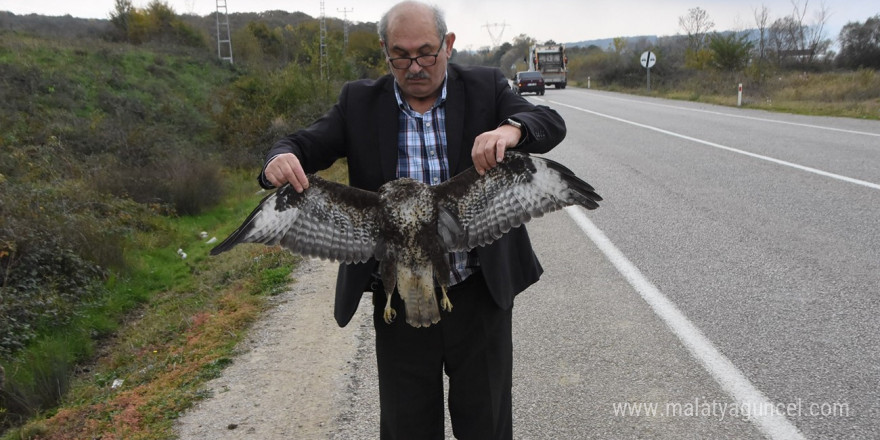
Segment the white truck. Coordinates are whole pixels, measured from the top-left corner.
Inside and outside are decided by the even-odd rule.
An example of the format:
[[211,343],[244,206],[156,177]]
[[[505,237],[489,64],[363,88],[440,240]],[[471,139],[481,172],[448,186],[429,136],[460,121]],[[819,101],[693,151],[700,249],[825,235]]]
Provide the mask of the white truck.
[[529,60],[529,70],[541,72],[546,86],[553,85],[558,89],[564,89],[567,84],[567,57],[565,54],[565,48],[563,44],[547,44],[541,45],[537,44],[530,47]]

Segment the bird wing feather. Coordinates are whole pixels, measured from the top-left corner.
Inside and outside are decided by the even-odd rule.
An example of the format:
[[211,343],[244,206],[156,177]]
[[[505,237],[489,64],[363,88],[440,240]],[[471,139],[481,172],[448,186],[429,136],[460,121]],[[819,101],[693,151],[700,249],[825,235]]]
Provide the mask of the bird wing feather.
[[602,199],[589,184],[579,178],[570,170],[557,162],[544,158],[534,157],[524,153],[507,151],[504,160],[481,176],[472,168],[435,187],[439,208],[438,233],[448,251],[462,251],[492,243],[510,230],[536,218],[570,205],[578,205],[594,210]]
[[211,251],[212,256],[224,252],[241,243],[262,243],[268,245],[280,244],[284,248],[301,255],[348,263],[364,262],[373,256],[380,241],[377,222],[378,197],[375,193],[324,180],[317,176],[309,175],[310,187],[299,194],[288,183],[266,197],[237,230]]

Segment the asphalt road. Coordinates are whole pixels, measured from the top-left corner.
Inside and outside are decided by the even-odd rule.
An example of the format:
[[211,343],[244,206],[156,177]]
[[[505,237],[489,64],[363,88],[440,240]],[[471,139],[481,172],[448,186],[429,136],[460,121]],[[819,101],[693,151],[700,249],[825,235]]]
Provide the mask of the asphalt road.
[[[880,157],[880,122],[787,115],[574,89],[550,90],[544,96],[527,99],[556,108],[568,122],[568,138],[549,154],[595,186],[605,200],[596,212],[570,208],[532,221],[527,227],[546,272],[539,283],[517,297],[514,309],[514,438],[537,439],[880,438]],[[349,439],[378,438],[378,403],[373,331],[368,299],[345,330],[330,326],[334,267],[327,266],[297,275],[309,288],[297,290],[258,326],[252,346],[213,387],[216,395],[179,422],[181,438],[328,438]]]
[[528,226],[547,272],[542,282],[517,300],[515,311],[515,421],[517,438],[745,438],[880,438],[880,122],[797,116],[569,89],[529,99],[558,109],[570,127],[566,141],[549,154],[595,185],[606,201],[580,228],[568,214],[554,215]]
[[[596,187],[606,202],[590,213],[562,211],[534,221],[527,226],[546,271],[541,281],[518,297],[514,310],[514,434],[516,439],[697,438],[879,438],[880,434],[880,172],[880,122],[797,116],[567,88],[527,99],[558,109],[570,128],[566,140],[547,156],[562,162]],[[375,374],[369,326],[366,322],[350,394],[353,399],[339,426],[337,438],[375,437]]]

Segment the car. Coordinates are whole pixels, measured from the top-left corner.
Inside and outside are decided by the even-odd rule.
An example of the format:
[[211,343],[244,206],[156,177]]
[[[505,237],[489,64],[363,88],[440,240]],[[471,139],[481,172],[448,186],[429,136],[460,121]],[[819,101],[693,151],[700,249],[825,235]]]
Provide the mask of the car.
[[544,95],[545,91],[545,86],[543,77],[540,71],[522,71],[521,72],[517,72],[513,82],[512,88],[514,92],[520,95],[524,93],[532,92],[538,95]]

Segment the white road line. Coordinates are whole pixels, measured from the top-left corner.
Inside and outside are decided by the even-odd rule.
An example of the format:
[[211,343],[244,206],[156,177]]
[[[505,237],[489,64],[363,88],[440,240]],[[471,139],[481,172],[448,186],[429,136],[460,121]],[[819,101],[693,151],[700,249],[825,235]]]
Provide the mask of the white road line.
[[607,237],[603,232],[590,221],[580,208],[570,207],[565,209],[568,214],[605,255],[609,260],[671,330],[725,391],[740,405],[754,411],[749,418],[763,434],[772,439],[805,439],[794,425],[778,411],[772,410],[778,408],[743,375],[741,371],[721,353],[685,315],[643,275]]
[[876,137],[880,137],[880,133],[876,133],[853,130],[810,124],[801,123],[749,116],[708,110],[691,108],[658,103],[647,100],[639,100],[623,98],[601,94],[602,95],[594,95],[607,99],[630,102],[680,110],[718,115],[726,117],[745,119],[763,122],[781,124],[823,130]]
[[692,137],[648,125],[635,122],[575,106],[554,101],[549,101],[551,103],[620,122],[636,126],[668,135],[712,147],[774,163],[808,172],[842,181],[867,187],[873,189],[880,190],[880,184],[875,183],[849,177],[833,173],[762,155],[726,146]]

